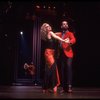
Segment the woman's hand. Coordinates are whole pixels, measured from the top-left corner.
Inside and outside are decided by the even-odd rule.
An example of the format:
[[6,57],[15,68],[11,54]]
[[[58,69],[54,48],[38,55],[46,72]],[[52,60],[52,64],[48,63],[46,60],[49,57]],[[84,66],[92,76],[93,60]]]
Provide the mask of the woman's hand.
[[66,43],[70,43],[70,39],[68,38],[67,38],[63,41]]

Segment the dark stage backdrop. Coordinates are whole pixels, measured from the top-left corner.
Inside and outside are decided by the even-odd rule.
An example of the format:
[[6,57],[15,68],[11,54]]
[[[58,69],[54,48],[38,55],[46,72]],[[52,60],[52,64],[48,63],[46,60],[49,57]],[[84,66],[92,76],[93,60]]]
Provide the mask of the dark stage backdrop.
[[[42,14],[40,10],[35,13],[37,17],[35,20],[31,19],[32,20],[26,20],[25,18],[25,14],[29,11],[32,17],[33,15],[33,9],[31,3],[32,2],[25,3],[27,2],[14,2],[13,6],[12,7],[7,14],[1,11],[5,9],[1,9],[0,10],[1,13],[0,18],[0,55],[1,59],[0,64],[1,65],[0,70],[0,84],[4,84],[4,83],[8,84],[10,83],[17,82],[17,81],[21,83],[26,82],[33,82],[32,78],[31,77],[26,75],[24,70],[23,69],[23,65],[25,62],[30,63],[32,60],[35,65],[37,69],[37,73],[35,79],[38,83],[39,82],[43,79],[44,69],[44,57],[43,52],[45,47],[41,41],[40,40],[40,36],[39,29],[43,22],[47,22],[50,23],[53,28],[54,31],[60,31],[60,27],[61,21],[62,19],[66,19],[68,20],[71,27],[71,30],[74,31],[77,41],[73,48],[75,55],[73,63],[73,85],[76,86],[81,86],[83,87],[88,86],[100,87],[100,77],[99,79],[100,73],[100,59],[99,61],[100,55],[100,27],[99,29],[100,23],[100,2],[98,1],[86,1],[82,2],[76,1],[78,2],[70,1],[66,2],[60,1],[62,2],[55,2],[56,6],[58,7],[56,12],[50,12],[46,13],[45,10]],[[19,35],[20,31],[24,31],[23,38],[22,38],[20,34]],[[3,2],[2,6],[0,6],[2,8],[5,3]],[[61,14],[64,13],[65,15]]]
[[[31,83],[32,84],[36,82],[36,83],[40,84],[40,70],[41,64],[40,66],[41,54],[41,41],[40,37],[41,39],[40,34],[40,19],[41,18],[37,17],[36,18],[33,22],[32,20],[28,21],[24,20],[26,21],[21,25],[25,25],[23,27],[23,35],[19,34],[18,37],[17,42],[18,42],[17,46],[16,61],[16,65],[14,77],[16,83],[23,83],[21,84],[26,83],[28,86],[28,83]],[[34,71],[36,72],[34,76],[35,77],[33,77],[27,73],[26,72],[24,69],[24,65],[25,63],[30,64],[31,64],[32,61],[34,65],[36,70]]]

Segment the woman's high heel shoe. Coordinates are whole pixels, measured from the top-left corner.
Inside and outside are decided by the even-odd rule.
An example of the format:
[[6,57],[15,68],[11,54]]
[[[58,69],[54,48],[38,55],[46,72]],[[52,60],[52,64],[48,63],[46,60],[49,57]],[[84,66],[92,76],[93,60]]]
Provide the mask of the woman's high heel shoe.
[[56,85],[53,89],[53,92],[56,93],[57,93],[57,87]]

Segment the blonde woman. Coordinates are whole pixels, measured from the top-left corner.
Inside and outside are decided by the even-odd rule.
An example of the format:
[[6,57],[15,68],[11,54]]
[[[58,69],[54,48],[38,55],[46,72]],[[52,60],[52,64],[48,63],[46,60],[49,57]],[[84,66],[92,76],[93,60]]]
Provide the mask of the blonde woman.
[[43,25],[41,27],[40,31],[41,35],[41,39],[45,41],[45,44],[44,44],[46,47],[44,52],[45,62],[45,73],[43,85],[43,92],[45,92],[49,90],[50,89],[52,89],[55,94],[57,92],[57,88],[60,84],[59,74],[58,73],[57,64],[56,64],[54,56],[55,56],[55,44],[54,40],[57,39],[59,41],[61,41],[66,43],[69,41],[65,40],[64,40],[55,34],[52,30],[51,26],[47,23],[43,23]]

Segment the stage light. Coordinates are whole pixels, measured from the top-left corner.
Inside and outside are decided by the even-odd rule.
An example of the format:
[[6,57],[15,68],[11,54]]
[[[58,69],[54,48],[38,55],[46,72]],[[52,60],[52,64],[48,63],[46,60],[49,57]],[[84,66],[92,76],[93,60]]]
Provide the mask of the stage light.
[[46,8],[44,4],[43,8]]
[[48,8],[50,9],[50,5]]
[[38,6],[37,4],[36,8],[40,8],[39,4]]
[[7,37],[7,34],[5,34],[5,37]]
[[23,35],[23,32],[21,30],[20,34]]
[[52,7],[55,9],[57,7]]

